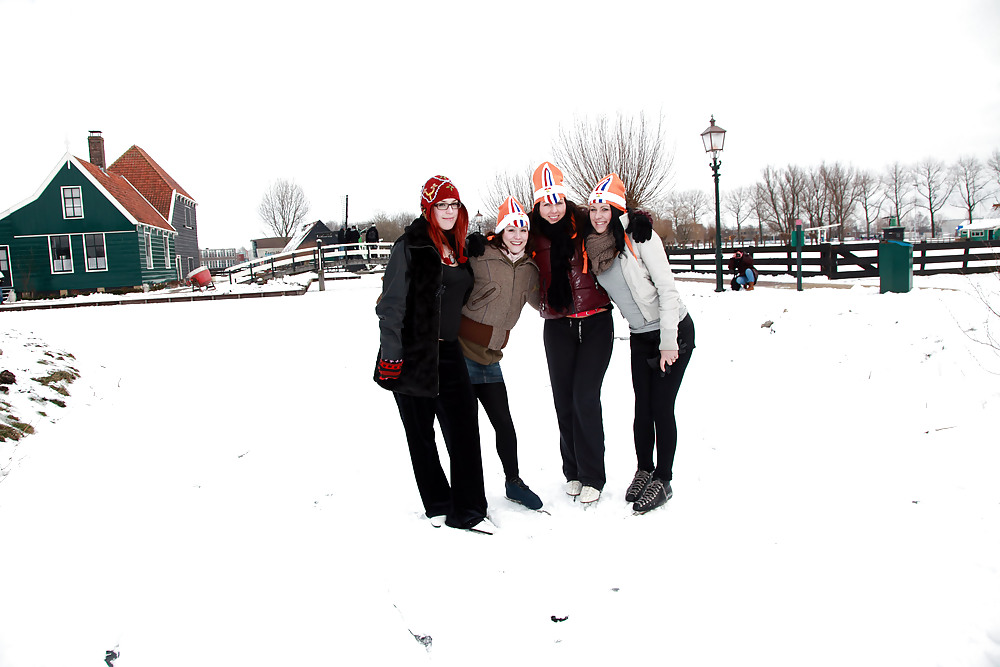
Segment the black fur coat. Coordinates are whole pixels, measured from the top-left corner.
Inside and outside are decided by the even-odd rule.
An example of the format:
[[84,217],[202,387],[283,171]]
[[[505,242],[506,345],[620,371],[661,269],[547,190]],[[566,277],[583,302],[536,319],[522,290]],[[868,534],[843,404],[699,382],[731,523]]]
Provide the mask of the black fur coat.
[[438,346],[440,326],[442,270],[441,258],[428,233],[428,221],[422,216],[408,226],[393,247],[383,280],[383,291],[376,306],[380,329],[380,357],[389,360],[403,359],[401,377],[396,380],[380,380],[377,367],[374,376],[375,381],[384,388],[407,395],[435,397],[438,393]]

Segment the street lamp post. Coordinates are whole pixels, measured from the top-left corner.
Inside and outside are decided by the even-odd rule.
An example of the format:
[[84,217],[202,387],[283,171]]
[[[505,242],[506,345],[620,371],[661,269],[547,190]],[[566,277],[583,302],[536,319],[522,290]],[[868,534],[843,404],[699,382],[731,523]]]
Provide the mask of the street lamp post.
[[484,217],[481,212],[477,210],[477,214],[474,217],[474,223],[477,231],[481,233],[483,232],[482,225]]
[[721,217],[719,187],[719,169],[722,163],[718,159],[718,153],[722,151],[726,132],[723,128],[715,125],[714,114],[710,120],[710,126],[701,134],[706,152],[712,152],[712,162],[710,163],[713,173],[715,188],[716,220],[716,273],[717,283],[716,292],[723,292],[722,246],[721,231]]

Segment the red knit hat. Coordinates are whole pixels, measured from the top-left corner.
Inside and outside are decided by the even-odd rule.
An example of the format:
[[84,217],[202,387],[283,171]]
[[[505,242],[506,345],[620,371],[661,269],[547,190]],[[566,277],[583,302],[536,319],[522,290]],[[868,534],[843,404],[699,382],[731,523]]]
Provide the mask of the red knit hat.
[[430,210],[433,205],[445,199],[453,198],[457,200],[461,201],[458,190],[451,180],[445,176],[437,175],[429,179],[423,187],[421,194],[421,210],[425,217],[430,221]]

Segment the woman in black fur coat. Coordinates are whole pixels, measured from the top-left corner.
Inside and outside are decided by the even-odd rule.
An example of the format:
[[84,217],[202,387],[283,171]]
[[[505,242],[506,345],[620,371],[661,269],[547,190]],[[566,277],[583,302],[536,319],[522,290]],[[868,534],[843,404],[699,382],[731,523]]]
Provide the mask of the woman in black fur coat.
[[[393,391],[406,436],[417,486],[426,514],[435,527],[446,525],[492,535],[495,529],[487,516],[478,422],[478,408],[458,339],[461,311],[474,281],[463,250],[470,218],[455,186],[447,177],[435,176],[426,183],[421,193],[422,216],[409,225],[393,247],[384,277],[383,291],[375,310],[379,318],[381,348],[374,380],[382,386]],[[450,460],[450,483],[442,468],[434,434],[435,415],[439,423]]]

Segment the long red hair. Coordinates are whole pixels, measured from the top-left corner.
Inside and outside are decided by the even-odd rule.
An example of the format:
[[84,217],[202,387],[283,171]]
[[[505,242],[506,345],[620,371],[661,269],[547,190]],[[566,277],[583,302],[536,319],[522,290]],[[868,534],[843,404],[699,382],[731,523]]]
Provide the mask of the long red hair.
[[451,248],[459,264],[467,262],[467,258],[465,254],[465,242],[469,225],[469,214],[463,202],[459,208],[457,220],[453,229],[455,243],[458,247],[453,249],[445,233],[439,226],[436,220],[433,207],[429,207],[430,217],[428,228],[430,236],[440,255],[445,256],[445,247]]

